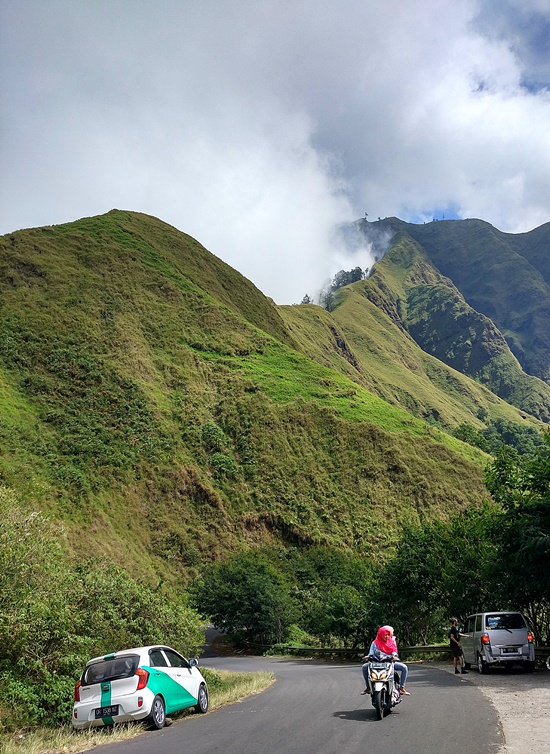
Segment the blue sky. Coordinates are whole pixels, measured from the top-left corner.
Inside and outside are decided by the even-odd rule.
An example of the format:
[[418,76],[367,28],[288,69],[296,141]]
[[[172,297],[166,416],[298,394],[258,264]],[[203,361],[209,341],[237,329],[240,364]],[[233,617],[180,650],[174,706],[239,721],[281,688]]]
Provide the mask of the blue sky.
[[2,122],[0,145],[0,233],[103,213],[115,207],[152,214],[195,237],[279,303],[294,303],[315,292],[339,269],[373,264],[368,245],[350,255],[333,232],[340,223],[364,217],[396,216],[411,222],[431,221],[433,217],[479,217],[508,232],[524,232],[550,220],[550,5],[547,0],[240,0],[36,0],[4,0],[0,6],[0,66]]

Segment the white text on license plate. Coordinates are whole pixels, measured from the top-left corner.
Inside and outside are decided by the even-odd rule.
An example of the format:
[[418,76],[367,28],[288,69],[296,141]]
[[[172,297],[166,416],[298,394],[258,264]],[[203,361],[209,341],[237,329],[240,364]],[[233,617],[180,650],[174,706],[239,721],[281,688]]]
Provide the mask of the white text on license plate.
[[95,719],[99,719],[105,717],[111,717],[117,715],[119,709],[119,705],[113,705],[104,707],[95,710]]

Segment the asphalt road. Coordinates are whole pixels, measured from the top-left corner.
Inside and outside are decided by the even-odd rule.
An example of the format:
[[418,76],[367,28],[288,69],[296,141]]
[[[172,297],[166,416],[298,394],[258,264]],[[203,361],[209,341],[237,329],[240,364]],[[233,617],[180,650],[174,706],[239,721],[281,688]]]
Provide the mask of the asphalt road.
[[237,657],[202,658],[201,666],[233,670],[268,670],[275,673],[277,681],[265,691],[240,702],[203,715],[191,715],[160,731],[147,732],[135,739],[101,747],[101,754],[259,754],[411,754],[495,754],[504,740],[495,711],[476,686],[468,682],[468,676],[455,676],[433,667],[410,664],[407,686],[412,695],[404,699],[388,717],[378,722],[368,696],[361,696],[362,680],[360,666],[292,659]]

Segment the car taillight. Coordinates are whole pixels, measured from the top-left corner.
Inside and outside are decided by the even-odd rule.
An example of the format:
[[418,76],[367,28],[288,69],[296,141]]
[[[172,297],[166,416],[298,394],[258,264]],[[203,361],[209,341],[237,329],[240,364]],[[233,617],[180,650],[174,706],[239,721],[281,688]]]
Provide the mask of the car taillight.
[[488,634],[486,633],[485,633],[481,635],[480,639],[482,644],[487,645],[491,644],[490,643],[490,639]]
[[533,634],[529,631],[527,634],[527,639],[529,643],[533,643],[534,642],[534,638]]
[[136,690],[140,690],[146,687],[148,680],[149,676],[149,672],[139,667],[136,671],[136,675],[139,678],[137,688]]
[[78,681],[76,685],[75,684],[74,695],[74,701],[76,702],[80,702],[80,693],[81,681]]

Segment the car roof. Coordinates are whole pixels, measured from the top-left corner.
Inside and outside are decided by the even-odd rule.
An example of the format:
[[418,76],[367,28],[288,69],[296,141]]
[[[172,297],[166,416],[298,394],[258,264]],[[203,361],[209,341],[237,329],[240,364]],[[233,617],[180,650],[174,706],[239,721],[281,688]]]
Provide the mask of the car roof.
[[136,654],[141,655],[148,654],[150,650],[160,649],[173,651],[181,654],[167,645],[162,645],[156,644],[154,645],[150,645],[121,650],[92,658],[86,663],[87,665],[104,660],[132,654]]
[[514,614],[524,615],[520,611],[506,610],[489,610],[485,611],[481,611],[477,613],[471,614],[467,617],[473,617],[477,615],[486,615],[501,614],[505,614],[509,615]]

